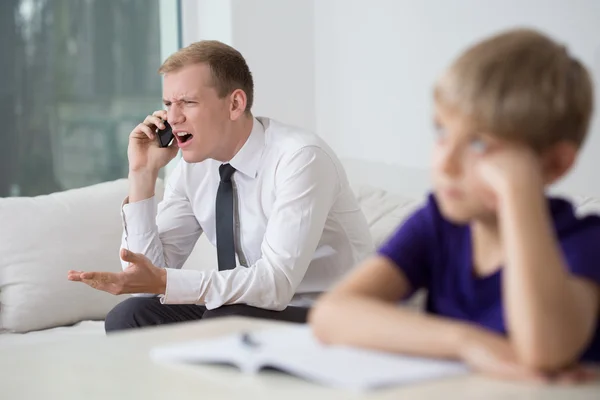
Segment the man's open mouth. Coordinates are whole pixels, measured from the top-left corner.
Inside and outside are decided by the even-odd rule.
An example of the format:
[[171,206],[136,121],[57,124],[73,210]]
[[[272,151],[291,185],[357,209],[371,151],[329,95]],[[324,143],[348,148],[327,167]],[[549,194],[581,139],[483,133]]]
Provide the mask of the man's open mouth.
[[177,135],[178,140],[180,143],[184,143],[190,139],[191,139],[193,135],[187,132],[179,132],[175,135]]

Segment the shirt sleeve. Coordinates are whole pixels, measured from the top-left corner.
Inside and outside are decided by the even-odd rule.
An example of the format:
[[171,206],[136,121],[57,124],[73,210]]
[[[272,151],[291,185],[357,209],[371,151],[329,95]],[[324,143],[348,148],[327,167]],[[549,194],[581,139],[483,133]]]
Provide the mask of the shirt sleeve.
[[306,146],[282,160],[274,172],[275,188],[275,200],[267,224],[265,235],[261,245],[261,258],[254,264],[248,267],[239,266],[235,269],[222,271],[167,270],[167,285],[166,294],[162,299],[163,303],[183,304],[188,303],[204,304],[208,310],[227,304],[246,304],[251,306],[274,310],[282,310],[286,308],[294,295],[306,272],[320,240],[327,217],[339,191],[340,183],[338,171],[334,162],[322,149],[314,146]]
[[[123,234],[121,246],[133,252],[144,254],[155,266],[162,268],[181,268],[191,253],[202,231],[193,213],[191,205],[182,186],[182,173],[181,164],[177,165],[166,185],[164,198],[158,205],[155,197],[129,204],[126,198],[122,208]],[[127,267],[129,263],[122,261],[123,270]]]
[[588,279],[600,285],[600,217],[596,216],[589,216],[580,221],[577,229],[561,241],[562,251],[569,269],[572,275]]
[[391,260],[405,275],[410,285],[408,297],[419,289],[428,287],[432,271],[432,256],[435,251],[435,232],[434,228],[435,206],[433,198],[430,196],[426,204],[409,217],[378,250],[378,254]]

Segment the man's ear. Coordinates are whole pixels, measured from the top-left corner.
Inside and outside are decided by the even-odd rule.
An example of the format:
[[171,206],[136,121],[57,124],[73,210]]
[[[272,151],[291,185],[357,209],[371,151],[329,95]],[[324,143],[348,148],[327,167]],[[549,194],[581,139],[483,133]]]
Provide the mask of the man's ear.
[[246,109],[247,103],[247,97],[245,92],[240,89],[236,89],[231,93],[230,98],[230,116],[231,120],[236,120],[243,115]]
[[550,184],[554,183],[566,175],[574,165],[578,154],[579,148],[573,143],[564,141],[558,143],[543,151],[542,156],[542,163],[545,182],[546,184]]

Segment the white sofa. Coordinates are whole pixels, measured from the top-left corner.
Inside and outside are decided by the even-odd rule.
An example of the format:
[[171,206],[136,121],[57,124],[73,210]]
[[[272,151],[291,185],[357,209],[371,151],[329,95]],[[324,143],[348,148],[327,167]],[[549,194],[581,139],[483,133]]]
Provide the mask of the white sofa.
[[[0,328],[0,347],[47,341],[70,335],[104,335],[103,319],[107,312],[123,298],[96,291],[84,285],[66,281],[68,269],[120,271],[118,255],[121,234],[120,205],[127,192],[127,180],[118,180],[88,187],[34,198],[0,198]],[[348,174],[369,224],[376,245],[380,244],[408,215],[420,205],[429,186],[427,172],[351,160],[345,160]],[[216,250],[202,236],[184,268],[208,269],[216,267]],[[600,198],[569,195],[576,204],[580,213],[600,212]],[[162,195],[163,187],[160,181],[157,186],[157,197]]]

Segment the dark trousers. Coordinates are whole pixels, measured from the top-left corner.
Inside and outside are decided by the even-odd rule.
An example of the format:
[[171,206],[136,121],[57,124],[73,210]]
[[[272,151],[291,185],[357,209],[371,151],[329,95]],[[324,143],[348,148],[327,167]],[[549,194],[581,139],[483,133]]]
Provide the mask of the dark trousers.
[[285,310],[279,311],[267,310],[245,305],[229,305],[208,311],[204,306],[196,305],[169,305],[161,304],[158,297],[132,297],[120,303],[109,312],[105,320],[105,329],[107,333],[122,330],[182,322],[226,316],[241,316],[301,323],[306,323],[308,308],[288,306]]

